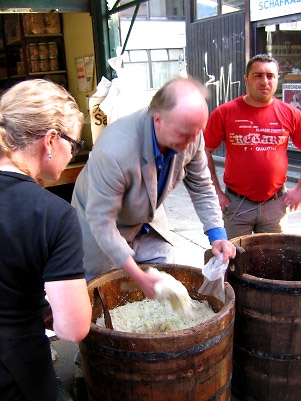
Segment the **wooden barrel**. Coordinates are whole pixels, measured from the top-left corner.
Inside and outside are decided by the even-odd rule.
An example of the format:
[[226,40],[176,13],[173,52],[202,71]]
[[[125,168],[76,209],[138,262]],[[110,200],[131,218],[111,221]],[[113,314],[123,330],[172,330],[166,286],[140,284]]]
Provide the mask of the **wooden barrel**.
[[253,401],[299,401],[301,397],[301,236],[297,235],[273,234],[257,234],[239,237],[231,240],[234,244],[244,248],[245,252],[241,251],[238,255],[238,261],[234,265],[235,271],[228,271],[228,280],[234,290],[236,299],[236,311],[234,335],[233,370],[232,390],[240,400]]
[[[121,332],[99,327],[94,323],[103,311],[96,289],[100,287],[109,309],[145,298],[140,289],[133,292],[123,291],[120,285],[129,278],[122,270],[115,270],[97,277],[89,283],[88,288],[93,311],[90,333],[80,344],[85,380],[90,401],[185,401],[229,401],[231,394],[232,358],[234,315],[234,292],[230,285],[226,282],[226,304],[213,297],[206,298],[217,313],[214,317],[203,323],[194,327],[169,333],[147,334],[138,334]],[[201,270],[193,267],[176,265],[159,264],[151,265],[172,275],[184,284],[192,298],[200,300],[205,299],[197,292],[203,281]]]

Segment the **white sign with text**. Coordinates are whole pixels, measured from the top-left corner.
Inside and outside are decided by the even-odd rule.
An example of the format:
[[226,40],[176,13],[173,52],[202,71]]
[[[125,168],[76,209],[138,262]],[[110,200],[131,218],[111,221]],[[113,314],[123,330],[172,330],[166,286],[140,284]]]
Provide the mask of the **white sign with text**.
[[278,17],[288,15],[301,13],[301,0],[250,0],[250,21],[256,21]]

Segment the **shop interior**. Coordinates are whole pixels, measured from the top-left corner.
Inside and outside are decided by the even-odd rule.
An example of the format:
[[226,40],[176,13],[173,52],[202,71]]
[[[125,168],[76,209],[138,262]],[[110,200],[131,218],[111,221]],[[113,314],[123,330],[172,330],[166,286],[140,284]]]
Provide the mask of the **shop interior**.
[[82,138],[85,142],[85,148],[70,164],[63,173],[59,181],[55,184],[48,182],[42,183],[46,188],[69,200],[71,195],[74,181],[84,164],[92,147],[92,143],[88,105],[88,100],[95,90],[97,84],[96,79],[92,19],[89,13],[69,13],[12,13],[0,15],[0,94],[7,88],[20,81],[26,79],[43,78],[51,80],[66,87],[76,100],[85,116],[82,134]]
[[[296,17],[277,18],[279,19],[270,20],[265,22],[257,23],[256,36],[256,43],[257,53],[266,53],[274,57],[279,62],[279,79],[278,88],[275,95],[278,98],[293,105],[301,110],[301,21],[296,20]],[[299,166],[301,164],[300,153],[290,140],[289,142],[288,149],[289,162]]]
[[276,58],[279,64],[279,81],[278,90],[275,95],[282,100],[283,98],[283,84],[290,83],[301,84],[301,21],[283,22],[275,21],[271,21],[257,27],[257,46],[260,52],[266,53]]

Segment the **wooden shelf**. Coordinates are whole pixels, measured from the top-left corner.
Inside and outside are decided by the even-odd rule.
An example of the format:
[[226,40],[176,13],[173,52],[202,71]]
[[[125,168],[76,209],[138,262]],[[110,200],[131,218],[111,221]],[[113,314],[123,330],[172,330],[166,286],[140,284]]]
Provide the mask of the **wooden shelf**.
[[8,42],[5,44],[9,47],[16,46],[20,46],[21,44],[21,38],[19,38],[10,42]]
[[62,37],[63,35],[63,33],[42,33],[40,34],[24,34],[24,37],[27,38],[33,38],[50,37]]
[[284,79],[287,81],[301,81],[301,74],[286,74],[285,76],[284,74]]
[[20,78],[24,78],[25,79],[26,78],[25,74],[20,75],[16,74],[12,75],[9,77],[13,79]]
[[59,70],[57,71],[49,71],[31,72],[30,71],[29,76],[38,76],[42,75],[59,74],[65,74],[68,72],[65,70]]
[[61,185],[69,184],[71,183],[75,183],[77,177],[85,165],[85,162],[80,162],[76,163],[70,163],[65,169],[62,173],[59,180],[55,182],[47,181],[47,180],[40,182],[40,185],[44,186],[45,188],[50,187]]
[[[55,81],[61,81],[64,86],[68,89],[68,80],[66,66],[66,60],[62,19],[60,15],[60,32],[52,33],[43,32],[39,34],[25,33],[26,21],[27,14],[20,13],[17,20],[19,28],[17,31],[19,31],[18,36],[10,34],[11,39],[9,44],[7,41],[7,35],[4,36],[4,44],[1,43],[2,53],[0,53],[1,61],[2,63],[2,58],[6,59],[5,66],[7,78],[4,78],[4,72],[1,81],[1,86],[6,79],[8,81],[6,86],[14,84],[16,80],[29,79],[36,77],[46,77]],[[58,64],[53,68],[58,68],[54,71],[37,71],[40,70],[39,66],[34,66],[32,73],[31,60],[28,53],[28,46],[32,43],[37,44],[42,43],[56,42],[58,51],[57,54],[57,60]],[[11,21],[16,19],[16,15],[8,16],[0,15],[0,23],[1,21],[5,35],[6,31],[4,25],[6,18],[10,18],[10,25],[13,25]],[[23,61],[23,69],[17,64]]]

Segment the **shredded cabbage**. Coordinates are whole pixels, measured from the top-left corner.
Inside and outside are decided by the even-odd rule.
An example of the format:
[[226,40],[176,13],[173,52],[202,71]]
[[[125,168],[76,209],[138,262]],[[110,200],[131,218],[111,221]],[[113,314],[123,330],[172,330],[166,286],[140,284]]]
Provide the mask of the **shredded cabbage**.
[[[206,300],[200,302],[192,299],[193,307],[193,316],[190,318],[181,311],[174,311],[169,301],[163,301],[151,300],[146,298],[141,301],[137,301],[132,303],[128,303],[110,310],[110,313],[114,330],[126,332],[145,334],[154,333],[167,333],[192,327],[201,323],[213,317],[215,313]],[[102,327],[105,327],[103,314],[97,319],[96,324]]]

